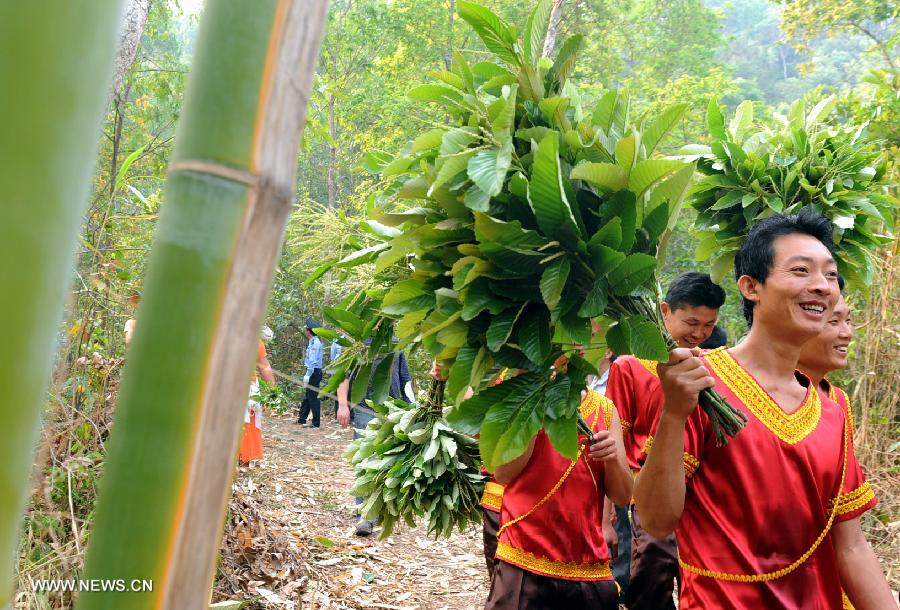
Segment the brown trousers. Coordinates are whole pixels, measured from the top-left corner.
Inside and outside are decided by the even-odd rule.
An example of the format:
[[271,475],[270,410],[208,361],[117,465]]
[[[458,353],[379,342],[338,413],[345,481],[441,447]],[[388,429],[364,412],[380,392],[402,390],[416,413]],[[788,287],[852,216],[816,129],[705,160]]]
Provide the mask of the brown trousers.
[[489,578],[493,577],[495,562],[495,556],[497,548],[497,535],[499,527],[499,521],[500,517],[499,513],[482,507],[483,513],[483,539],[484,555],[487,567]]
[[525,570],[501,560],[496,560],[491,587],[485,610],[618,610],[618,590],[614,580],[596,581],[575,581],[560,579],[539,575]]
[[631,516],[632,544],[630,583],[625,595],[625,604],[628,610],[675,610],[673,599],[674,580],[679,577],[676,542],[674,534],[662,539],[654,538],[641,527],[637,510],[632,506]]

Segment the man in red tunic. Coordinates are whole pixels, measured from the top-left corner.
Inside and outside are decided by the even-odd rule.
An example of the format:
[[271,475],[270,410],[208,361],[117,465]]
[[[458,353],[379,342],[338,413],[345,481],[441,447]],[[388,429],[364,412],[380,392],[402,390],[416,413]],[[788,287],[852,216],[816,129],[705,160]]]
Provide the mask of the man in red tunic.
[[506,486],[503,497],[495,567],[486,610],[616,610],[618,593],[609,564],[609,556],[601,525],[604,495],[623,505],[630,498],[632,481],[622,447],[620,423],[615,408],[609,400],[590,389],[582,401],[580,413],[595,433],[590,451],[585,450],[573,461],[556,452],[543,429],[530,443],[525,453],[515,460],[496,469],[495,478]]
[[[658,367],[665,400],[652,449],[635,484],[635,499],[646,529],[658,537],[676,531],[682,572],[680,609],[741,608],[775,610],[842,609],[841,584],[857,610],[883,610],[897,607],[877,560],[862,533],[858,516],[874,505],[854,455],[849,425],[842,408],[821,396],[809,379],[795,371],[802,346],[821,332],[838,298],[837,272],[832,252],[832,225],[825,219],[806,210],[795,216],[774,215],[759,222],[748,235],[737,256],[734,267],[750,328],[747,338],[735,348],[708,352],[681,348],[671,351],[669,363]],[[747,426],[722,448],[715,445],[708,414],[696,408],[700,390],[711,387],[748,416]]]
[[[663,394],[656,371],[657,363],[628,356],[617,358],[611,369],[606,393],[616,406],[622,419],[625,450],[631,468],[637,475],[650,449],[663,403]],[[642,528],[639,513],[632,508],[631,521],[631,550],[630,581],[623,598],[628,610],[674,610],[673,589],[678,573],[677,552],[674,534],[657,540]],[[716,324],[719,309],[725,301],[725,294],[721,287],[713,283],[708,274],[684,273],[676,278],[670,285],[661,308],[667,330],[680,347],[694,348],[709,338]]]

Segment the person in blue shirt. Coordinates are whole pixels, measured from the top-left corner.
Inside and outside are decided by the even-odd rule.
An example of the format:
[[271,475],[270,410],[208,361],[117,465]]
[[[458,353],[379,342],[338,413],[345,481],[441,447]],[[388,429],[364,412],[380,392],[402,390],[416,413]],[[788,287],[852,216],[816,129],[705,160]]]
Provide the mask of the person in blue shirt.
[[[321,405],[318,393],[321,384],[323,372],[323,348],[321,340],[313,331],[319,325],[311,319],[307,318],[305,326],[305,331],[309,341],[304,359],[306,392],[305,397],[300,406],[298,421],[303,427],[320,428]],[[306,422],[311,411],[312,421]]]

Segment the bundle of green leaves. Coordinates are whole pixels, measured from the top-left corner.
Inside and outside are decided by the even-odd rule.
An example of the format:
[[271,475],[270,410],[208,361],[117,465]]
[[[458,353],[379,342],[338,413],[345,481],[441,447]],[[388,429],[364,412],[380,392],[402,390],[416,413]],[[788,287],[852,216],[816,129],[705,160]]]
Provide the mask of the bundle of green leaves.
[[839,270],[849,283],[858,287],[870,286],[873,277],[875,252],[878,247],[891,243],[898,200],[889,194],[888,162],[876,143],[866,139],[866,125],[841,126],[827,120],[835,102],[834,98],[825,98],[807,112],[803,100],[794,103],[787,117],[782,117],[780,129],[753,131],[753,105],[747,100],[740,105],[727,126],[716,100],[710,100],[707,115],[711,146],[686,146],[683,159],[698,162],[699,170],[706,175],[692,188],[691,204],[698,212],[696,258],[701,261],[711,259],[714,278],[721,278],[732,269],[735,255],[751,226],[758,220],[774,213],[796,214],[802,208],[811,207],[834,222]]
[[373,403],[376,415],[358,439],[353,441],[346,454],[356,470],[356,484],[351,493],[367,498],[360,511],[363,517],[382,523],[381,538],[386,537],[392,532],[396,523],[401,520],[414,527],[418,518],[427,520],[429,534],[449,536],[455,525],[460,532],[482,519],[480,500],[484,478],[479,471],[480,462],[477,441],[456,431],[446,424],[439,411],[424,406],[416,407],[399,400],[389,400],[381,403]]
[[[482,6],[459,0],[457,10],[500,62],[471,63],[455,52],[451,70],[431,73],[438,82],[413,87],[409,97],[444,110],[400,155],[373,154],[367,161],[368,170],[381,174],[386,189],[371,201],[370,217],[363,224],[371,237],[366,246],[319,268],[312,279],[330,269],[373,264],[373,286],[325,312],[329,321],[341,327],[355,345],[331,377],[335,385],[346,375],[369,369],[382,350],[422,347],[448,371],[447,396],[455,408],[447,417],[460,431],[479,436],[482,459],[489,470],[522,454],[531,438],[543,427],[557,451],[573,459],[578,453],[578,407],[586,376],[595,368],[577,353],[578,346],[605,344],[617,353],[665,361],[670,347],[659,319],[656,264],[693,177],[693,163],[652,157],[659,143],[681,118],[685,105],[669,107],[656,116],[632,116],[627,92],[607,91],[588,109],[570,78],[581,37],[566,39],[554,61],[539,56],[552,3],[541,0],[529,18],[521,41],[513,27]],[[490,384],[502,367],[524,373],[496,388]],[[353,402],[365,395],[366,375],[359,375],[351,390]],[[719,403],[731,415],[726,428],[732,434],[744,423]],[[556,371],[551,364],[567,355],[568,367]],[[373,380],[389,374],[389,364],[381,363]],[[599,333],[591,332],[594,319],[601,320]],[[384,399],[384,382],[374,399]],[[462,402],[468,387],[475,396]],[[390,340],[395,332],[400,346]]]

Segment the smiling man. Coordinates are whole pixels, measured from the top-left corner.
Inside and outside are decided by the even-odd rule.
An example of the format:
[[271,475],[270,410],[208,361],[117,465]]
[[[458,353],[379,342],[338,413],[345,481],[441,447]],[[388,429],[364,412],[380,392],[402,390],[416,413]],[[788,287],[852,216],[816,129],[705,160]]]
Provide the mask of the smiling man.
[[[626,356],[617,359],[612,365],[606,393],[617,407],[623,424],[623,433],[626,455],[634,474],[639,471],[650,449],[663,402],[663,396],[656,370],[656,362]],[[673,592],[675,579],[678,575],[677,552],[674,536],[670,535],[661,539],[654,538],[641,527],[639,514],[632,509],[630,581],[624,595],[626,606],[631,610],[674,610]],[[708,338],[715,327],[719,309],[724,304],[725,294],[721,287],[713,283],[707,274],[691,272],[678,276],[670,285],[661,309],[666,329],[681,348],[695,348]]]
[[[876,504],[853,453],[850,424],[842,408],[821,395],[807,377],[796,371],[802,346],[822,332],[839,298],[830,222],[806,209],[797,216],[774,215],[759,222],[748,235],[735,260],[735,272],[751,331],[738,347],[707,352],[681,348],[671,351],[669,364],[658,367],[665,400],[653,447],[635,484],[635,499],[646,529],[658,537],[676,531],[682,572],[680,609],[740,608],[841,610],[843,585],[856,610],[883,610],[897,607],[877,560],[862,533],[858,516]],[[714,445],[709,416],[697,406],[699,391],[713,386],[730,404],[747,414],[747,426],[722,448]]]

